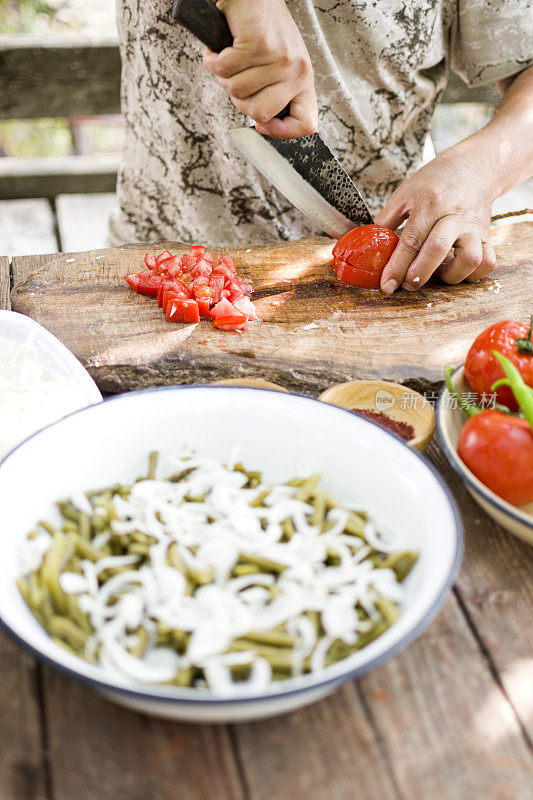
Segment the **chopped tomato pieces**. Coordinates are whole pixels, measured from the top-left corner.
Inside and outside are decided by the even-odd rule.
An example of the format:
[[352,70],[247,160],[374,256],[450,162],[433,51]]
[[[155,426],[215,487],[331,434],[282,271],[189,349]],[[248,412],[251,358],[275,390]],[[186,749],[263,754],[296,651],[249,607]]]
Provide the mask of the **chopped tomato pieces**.
[[171,257],[172,254],[167,250],[164,250],[162,253],[155,257],[156,264],[158,264],[163,260],[167,258]]
[[211,253],[205,251],[204,245],[193,245],[190,252],[180,256],[171,254],[167,249],[160,254],[146,253],[144,261],[149,270],[124,276],[130,287],[140,294],[156,297],[168,321],[175,322],[196,323],[203,317],[210,316],[218,329],[226,331],[245,330],[248,321],[258,319],[254,306],[250,299],[253,289],[251,282],[239,275],[231,257],[227,254],[221,254],[215,264]]
[[154,253],[146,253],[144,259],[145,264],[148,269],[155,269],[156,265],[156,257]]
[[225,331],[241,330],[244,329],[246,322],[246,317],[243,315],[235,315],[233,316],[221,317],[214,320],[213,325],[218,329]]

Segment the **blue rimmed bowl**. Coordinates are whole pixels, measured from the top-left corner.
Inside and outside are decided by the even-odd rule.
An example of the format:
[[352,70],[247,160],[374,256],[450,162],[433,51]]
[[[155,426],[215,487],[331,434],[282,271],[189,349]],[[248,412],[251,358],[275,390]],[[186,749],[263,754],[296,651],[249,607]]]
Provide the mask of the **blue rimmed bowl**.
[[[129,393],[77,412],[36,434],[17,448],[0,464],[0,619],[7,630],[32,653],[73,678],[83,681],[117,702],[145,713],[197,722],[229,722],[271,716],[309,704],[395,655],[420,635],[439,612],[458,572],[462,551],[461,523],[453,498],[431,464],[396,437],[374,423],[342,409],[305,397],[258,389],[213,387],[172,387]],[[155,449],[164,454],[181,451],[185,446],[225,462],[236,444],[241,447],[240,459],[251,468],[262,470],[266,481],[279,482],[306,471],[322,473],[324,487],[340,501],[357,503],[369,511],[379,526],[394,533],[398,547],[419,550],[419,559],[405,582],[405,600],[399,620],[379,638],[353,655],[318,672],[274,683],[259,695],[243,687],[235,698],[219,697],[208,690],[139,684],[79,658],[55,644],[26,607],[16,587],[21,542],[39,519],[56,519],[55,500],[81,491],[111,483],[131,481],[145,470],[147,453]]]
[[[445,385],[438,396],[436,412],[436,421],[439,438],[444,452],[451,466],[464,483],[472,496],[491,517],[509,532],[533,545],[533,503],[521,507],[517,507],[507,502],[490,490],[470,471],[457,454],[457,444],[460,432],[467,419],[465,412],[455,404]],[[460,366],[452,375],[453,384],[460,393],[471,392],[464,374],[464,366]]]

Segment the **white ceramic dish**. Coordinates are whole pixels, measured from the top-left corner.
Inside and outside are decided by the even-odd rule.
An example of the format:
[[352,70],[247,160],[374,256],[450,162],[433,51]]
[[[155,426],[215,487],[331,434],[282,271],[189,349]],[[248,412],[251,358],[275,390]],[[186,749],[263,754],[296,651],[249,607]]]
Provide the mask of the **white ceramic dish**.
[[[115,701],[147,713],[192,721],[237,721],[283,713],[323,697],[345,681],[359,675],[394,655],[422,633],[439,611],[457,574],[462,554],[461,520],[447,488],[425,460],[380,426],[336,407],[304,397],[257,389],[229,387],[170,387],[130,393],[82,410],[35,434],[11,453],[0,466],[0,620],[19,642],[50,664],[100,690]],[[266,481],[282,481],[304,471],[321,472],[325,488],[341,501],[357,502],[370,511],[380,526],[398,533],[398,546],[418,548],[420,557],[406,582],[406,601],[399,621],[387,632],[360,652],[317,673],[274,683],[269,692],[260,695],[243,692],[237,699],[223,699],[203,690],[147,686],[122,678],[110,677],[105,670],[75,657],[54,643],[27,609],[14,583],[19,571],[19,545],[39,518],[58,519],[53,502],[74,492],[136,478],[146,467],[148,451],[158,449],[163,455],[192,446],[196,451],[225,461],[236,444],[241,446],[240,460],[251,467],[262,470]]]
[[0,310],[0,337],[8,338],[18,343],[31,342],[36,348],[39,358],[56,368],[61,374],[70,379],[74,387],[73,411],[102,401],[102,396],[95,383],[87,371],[75,356],[52,334],[37,322],[25,315],[16,312]]
[[[466,466],[457,454],[457,444],[460,431],[467,419],[465,412],[461,408],[452,406],[450,393],[444,385],[439,395],[436,411],[436,418],[438,434],[445,454],[454,470],[465,483],[468,490],[473,497],[488,514],[507,530],[530,544],[533,544],[533,503],[521,508],[512,505],[501,498],[485,486]],[[454,385],[460,393],[471,391],[464,376],[464,367],[460,366],[453,374],[452,379]]]

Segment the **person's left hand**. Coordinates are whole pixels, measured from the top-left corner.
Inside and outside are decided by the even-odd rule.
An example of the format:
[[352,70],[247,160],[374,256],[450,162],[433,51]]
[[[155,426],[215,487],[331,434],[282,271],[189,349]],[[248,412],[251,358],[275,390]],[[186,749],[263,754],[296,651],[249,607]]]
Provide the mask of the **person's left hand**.
[[[399,285],[412,292],[424,285],[437,269],[443,281],[453,284],[466,280],[472,282],[479,280],[491,272],[496,266],[495,250],[489,242],[489,227],[493,192],[490,181],[490,166],[473,143],[475,136],[438,156],[405,181],[393,194],[386,206],[376,217],[376,223],[395,229],[408,217],[397,246],[382,274],[381,289],[390,295]],[[443,261],[453,247],[454,257],[443,266]]]

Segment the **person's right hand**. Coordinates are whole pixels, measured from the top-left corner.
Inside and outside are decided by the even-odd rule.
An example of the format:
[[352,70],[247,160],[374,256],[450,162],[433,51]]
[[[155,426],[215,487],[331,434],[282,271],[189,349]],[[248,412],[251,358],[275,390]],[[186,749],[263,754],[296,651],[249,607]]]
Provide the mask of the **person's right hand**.
[[[233,46],[217,54],[206,48],[204,55],[204,65],[215,77],[220,86],[227,92],[236,108],[256,121],[257,131],[277,139],[295,138],[315,133],[318,123],[318,114],[313,71],[308,52],[301,35],[283,0],[219,0],[217,6],[225,15],[234,39]],[[280,120],[274,118],[290,101],[290,116]]]

